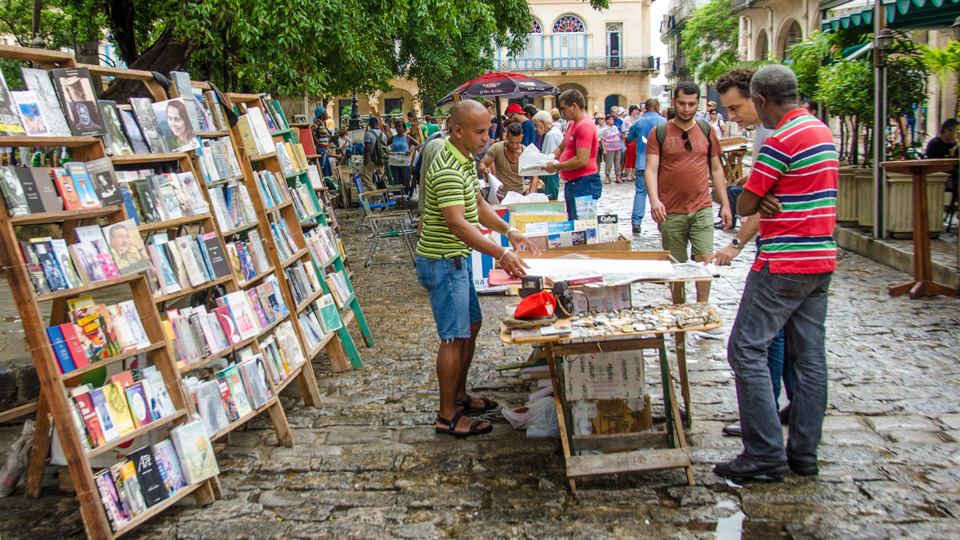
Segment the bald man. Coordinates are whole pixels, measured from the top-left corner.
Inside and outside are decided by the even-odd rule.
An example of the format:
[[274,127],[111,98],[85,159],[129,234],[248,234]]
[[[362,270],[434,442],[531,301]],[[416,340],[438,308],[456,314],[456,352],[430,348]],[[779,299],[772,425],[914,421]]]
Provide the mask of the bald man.
[[[428,291],[440,341],[436,365],[440,391],[440,402],[435,432],[461,438],[490,432],[493,425],[466,417],[496,408],[498,404],[489,398],[471,397],[466,392],[466,377],[474,355],[475,343],[482,321],[481,311],[469,263],[471,252],[477,250],[498,259],[501,267],[513,277],[523,277],[526,265],[513,250],[523,246],[535,255],[540,253],[516,228],[512,228],[496,214],[480,193],[475,163],[470,155],[482,152],[489,139],[490,115],[482,104],[471,99],[457,103],[451,110],[448,126],[449,134],[442,149],[426,171],[422,187],[425,200],[422,234],[417,246],[417,270],[419,283]],[[499,246],[479,231],[480,224],[507,237],[513,249]]]

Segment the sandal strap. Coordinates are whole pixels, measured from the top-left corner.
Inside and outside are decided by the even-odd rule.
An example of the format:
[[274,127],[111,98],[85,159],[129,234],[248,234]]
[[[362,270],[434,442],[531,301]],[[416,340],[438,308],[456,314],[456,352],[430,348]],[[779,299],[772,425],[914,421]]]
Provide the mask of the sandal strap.
[[484,422],[474,419],[470,427],[469,433],[473,434],[477,434],[481,428],[480,429],[480,424]]
[[461,405],[468,408],[472,402],[474,398],[467,394],[465,399],[463,400],[459,400],[455,401],[456,406],[457,405]]
[[458,411],[450,420],[446,419],[437,414],[435,421],[436,424],[437,422],[447,424],[447,428],[452,431],[456,431],[456,426],[460,420],[463,416],[462,412]]

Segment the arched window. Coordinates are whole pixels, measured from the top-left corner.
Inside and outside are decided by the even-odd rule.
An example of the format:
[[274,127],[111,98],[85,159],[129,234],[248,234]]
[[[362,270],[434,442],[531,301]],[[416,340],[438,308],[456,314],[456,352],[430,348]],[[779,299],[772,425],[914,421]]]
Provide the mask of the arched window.
[[527,39],[526,47],[519,55],[507,58],[507,50],[504,48],[499,49],[497,66],[499,70],[519,71],[526,70],[534,70],[543,69],[544,65],[543,32],[541,22],[533,17],[531,21],[531,27]]
[[586,28],[582,18],[572,14],[567,14],[559,17],[554,23],[552,41],[553,57],[552,68],[557,69],[581,69],[586,68]]

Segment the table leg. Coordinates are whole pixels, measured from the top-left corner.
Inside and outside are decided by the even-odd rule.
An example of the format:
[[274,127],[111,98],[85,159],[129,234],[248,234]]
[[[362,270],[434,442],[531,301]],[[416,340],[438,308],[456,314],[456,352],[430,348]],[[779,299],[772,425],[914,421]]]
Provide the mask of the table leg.
[[[565,460],[565,468],[567,458],[571,457],[570,443],[568,434],[564,408],[556,363],[556,357],[554,351],[554,347],[552,343],[545,344],[545,351],[546,356],[553,388],[554,398],[561,438],[562,447]],[[571,490],[575,490],[575,484],[573,480],[570,480]]]
[[[676,429],[676,446],[685,451],[688,447],[686,442],[684,430],[670,375],[669,365],[665,345],[660,351],[660,358],[664,379],[663,383],[664,389],[665,416],[667,419],[667,427],[671,443],[671,447],[674,447],[673,440],[673,429]],[[695,485],[692,465],[688,460],[685,470],[689,486]]]
[[684,426],[689,427],[692,425],[692,413],[690,401],[690,390],[686,360],[685,339],[685,332],[674,333],[676,351],[678,362],[678,370],[681,387],[681,393],[684,403]]

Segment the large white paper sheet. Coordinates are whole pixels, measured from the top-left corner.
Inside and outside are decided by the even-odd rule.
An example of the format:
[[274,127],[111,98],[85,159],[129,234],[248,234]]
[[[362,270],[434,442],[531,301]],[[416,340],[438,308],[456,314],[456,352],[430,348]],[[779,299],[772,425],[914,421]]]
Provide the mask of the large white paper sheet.
[[488,174],[489,191],[487,196],[487,200],[490,204],[495,205],[500,205],[499,199],[497,194],[499,189],[503,184],[494,174]]
[[521,176],[541,176],[550,175],[543,168],[550,163],[558,163],[551,153],[550,155],[540,153],[536,147],[531,144],[524,149],[519,158],[518,165],[518,174]]
[[601,274],[604,278],[604,282],[608,284],[618,284],[647,279],[670,279],[676,276],[671,261],[645,260],[628,260],[573,257],[566,257],[545,259],[529,258],[523,259],[531,267],[525,270],[528,275],[548,277],[554,281],[561,281],[571,277],[581,276],[586,273]]

